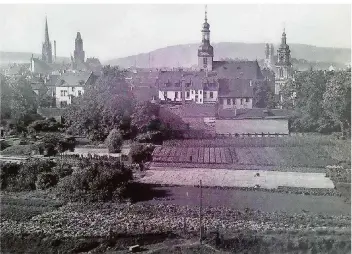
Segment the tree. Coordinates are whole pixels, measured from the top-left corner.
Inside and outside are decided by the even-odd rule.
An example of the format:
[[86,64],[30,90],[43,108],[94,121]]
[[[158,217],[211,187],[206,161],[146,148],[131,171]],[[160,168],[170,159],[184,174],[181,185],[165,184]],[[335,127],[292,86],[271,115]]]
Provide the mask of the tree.
[[123,142],[122,136],[121,135],[117,129],[113,129],[109,134],[106,140],[107,145],[109,153],[116,153],[121,151],[121,147]]
[[323,97],[323,106],[327,114],[332,118],[335,123],[339,125],[343,136],[349,131],[351,124],[351,71],[342,71],[335,74],[328,83],[326,90]]
[[137,103],[137,104],[134,109],[134,111],[131,117],[131,125],[135,126],[140,134],[148,131],[148,127],[153,129],[153,125],[157,120],[159,116],[159,112],[160,106],[156,104],[154,104],[150,102],[144,102],[140,103]]
[[75,143],[75,139],[72,137],[63,137],[62,135],[58,134],[45,134],[42,140],[45,151],[47,156],[54,156],[58,154],[59,153],[63,153],[66,151],[71,150],[69,151],[74,151]]
[[93,140],[104,141],[111,130],[115,128],[118,128],[124,115],[128,112],[132,112],[132,108],[134,102],[127,83],[125,79],[125,72],[116,67],[104,66],[102,77],[99,77],[97,81],[90,85],[86,86],[85,93],[67,108],[64,114],[64,119],[66,123],[67,130],[73,133],[82,134],[87,136]]
[[254,91],[254,106],[258,108],[275,108],[277,103],[276,102],[274,93],[268,82],[261,82],[253,89]]

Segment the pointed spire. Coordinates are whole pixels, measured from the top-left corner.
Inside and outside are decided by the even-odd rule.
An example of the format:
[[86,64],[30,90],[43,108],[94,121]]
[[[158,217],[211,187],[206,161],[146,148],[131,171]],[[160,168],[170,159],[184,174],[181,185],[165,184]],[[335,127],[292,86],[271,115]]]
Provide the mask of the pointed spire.
[[207,22],[207,5],[205,5],[205,22]]
[[49,34],[48,29],[47,16],[45,18],[45,42],[49,42]]

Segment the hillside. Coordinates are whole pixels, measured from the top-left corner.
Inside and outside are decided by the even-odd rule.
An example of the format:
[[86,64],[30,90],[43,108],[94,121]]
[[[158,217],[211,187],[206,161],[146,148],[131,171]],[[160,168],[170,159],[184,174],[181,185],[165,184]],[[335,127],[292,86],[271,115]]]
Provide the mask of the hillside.
[[[17,63],[29,63],[32,53],[28,52],[8,52],[0,51],[0,64]],[[64,61],[66,63],[70,61],[70,58],[68,57],[57,57],[57,61],[60,62]],[[34,57],[37,58],[41,58],[41,55],[39,54],[33,54]]]
[[[104,64],[119,65],[123,67],[128,67],[136,65],[138,67],[176,67],[181,66],[188,67],[197,64],[197,51],[199,44],[186,44],[182,45],[176,45],[158,49],[148,53],[144,53],[128,57],[113,59],[105,62]],[[310,62],[319,62],[345,64],[351,61],[351,49],[343,48],[332,48],[318,47],[309,45],[297,44],[290,44],[291,54],[292,57],[298,59],[304,59]],[[215,57],[215,60],[219,60],[222,58],[236,58],[252,60],[257,59],[262,59],[265,57],[264,53],[265,43],[244,43],[222,42],[213,44]],[[274,45],[276,51],[278,45]]]

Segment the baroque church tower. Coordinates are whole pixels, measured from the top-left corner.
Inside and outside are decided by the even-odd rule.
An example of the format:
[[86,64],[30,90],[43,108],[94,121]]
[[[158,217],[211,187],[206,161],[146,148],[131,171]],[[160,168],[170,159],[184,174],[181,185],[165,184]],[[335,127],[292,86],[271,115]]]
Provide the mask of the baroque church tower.
[[74,60],[76,63],[79,62],[84,63],[85,59],[85,52],[83,50],[83,40],[82,40],[80,32],[77,32],[77,35],[75,41],[74,59]]
[[292,78],[292,68],[290,52],[290,50],[288,44],[287,46],[285,28],[282,34],[281,43],[279,48],[277,51],[277,60],[275,65],[276,69],[275,74],[276,72],[275,85],[275,94],[280,94],[281,89],[284,84],[291,78]]
[[201,69],[208,71],[212,71],[213,67],[213,56],[214,58],[213,48],[210,43],[210,26],[208,22],[207,21],[207,7],[205,7],[205,20],[203,24],[201,32],[202,32],[202,44],[199,46],[198,51],[198,68]]
[[42,60],[48,63],[52,63],[52,47],[51,43],[49,39],[49,35],[48,28],[47,18],[46,17],[45,24],[45,38],[44,42],[42,46]]

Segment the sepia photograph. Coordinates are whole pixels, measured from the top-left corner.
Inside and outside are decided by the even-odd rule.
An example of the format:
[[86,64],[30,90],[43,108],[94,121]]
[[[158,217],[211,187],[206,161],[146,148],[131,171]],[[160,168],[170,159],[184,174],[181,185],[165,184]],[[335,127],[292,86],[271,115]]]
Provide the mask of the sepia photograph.
[[103,2],[91,1],[28,2],[0,2],[0,132],[0,227],[0,253],[56,253],[138,253],[161,254],[220,253],[265,254],[273,253],[308,254],[351,254],[351,3],[249,2],[194,1],[184,2]]

